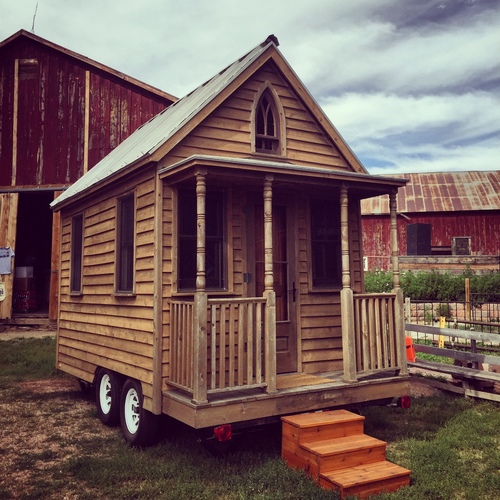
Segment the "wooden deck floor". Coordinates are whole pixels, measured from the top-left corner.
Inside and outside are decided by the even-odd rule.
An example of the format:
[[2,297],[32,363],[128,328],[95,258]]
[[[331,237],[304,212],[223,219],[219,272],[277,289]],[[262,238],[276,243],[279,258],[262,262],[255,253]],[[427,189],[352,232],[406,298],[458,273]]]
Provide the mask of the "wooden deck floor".
[[319,374],[292,373],[277,376],[277,392],[268,394],[263,389],[237,390],[209,395],[209,401],[204,403],[194,403],[189,394],[179,390],[167,390],[163,392],[163,412],[181,421],[194,428],[203,428],[224,423],[247,422],[273,418],[303,412],[343,407],[351,407],[368,402],[387,400],[409,394],[409,376],[381,376],[352,383],[347,383],[342,380],[342,374],[337,373]]
[[277,375],[277,388],[278,390],[323,384],[329,384],[335,381],[334,379],[305,373],[292,373],[290,374]]

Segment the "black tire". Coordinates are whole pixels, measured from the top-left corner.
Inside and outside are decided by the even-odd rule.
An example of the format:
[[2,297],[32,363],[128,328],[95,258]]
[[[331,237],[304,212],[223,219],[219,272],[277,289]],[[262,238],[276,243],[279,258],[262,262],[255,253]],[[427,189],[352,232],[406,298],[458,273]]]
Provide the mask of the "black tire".
[[120,401],[122,381],[120,376],[111,370],[100,368],[96,376],[95,383],[95,397],[98,416],[102,423],[108,426],[115,426],[119,424],[120,418]]
[[123,387],[121,395],[120,412],[120,423],[122,432],[125,439],[129,444],[135,447],[142,447],[149,446],[155,443],[159,439],[158,430],[159,417],[144,409],[143,406],[143,397],[141,385],[139,382],[133,379],[127,379]]

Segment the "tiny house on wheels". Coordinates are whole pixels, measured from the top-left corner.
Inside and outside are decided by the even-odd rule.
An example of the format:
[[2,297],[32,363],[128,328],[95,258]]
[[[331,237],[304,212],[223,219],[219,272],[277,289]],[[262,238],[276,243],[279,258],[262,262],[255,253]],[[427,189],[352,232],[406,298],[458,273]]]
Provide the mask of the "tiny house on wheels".
[[[406,395],[408,391],[402,300],[398,269],[395,195],[405,180],[369,175],[282,56],[274,35],[146,123],[50,204],[61,217],[60,297],[57,342],[57,367],[96,388],[96,402],[101,420],[108,425],[120,423],[127,441],[138,446],[153,441],[160,414],[168,415],[196,429],[214,429],[217,438],[226,439],[232,430],[301,412],[359,405]],[[394,291],[384,294],[364,294],[360,200],[388,193],[391,202]]]

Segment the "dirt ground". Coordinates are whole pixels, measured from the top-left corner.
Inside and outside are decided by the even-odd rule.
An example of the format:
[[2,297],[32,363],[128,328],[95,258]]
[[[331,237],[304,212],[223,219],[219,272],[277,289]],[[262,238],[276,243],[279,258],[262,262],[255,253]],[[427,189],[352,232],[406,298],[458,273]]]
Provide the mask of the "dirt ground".
[[[119,429],[106,427],[99,422],[96,416],[94,403],[91,397],[82,394],[78,382],[73,378],[65,376],[60,378],[23,382],[13,386],[0,387],[0,420],[2,427],[0,438],[0,498],[19,498],[32,494],[39,498],[45,487],[49,497],[53,494],[54,482],[60,476],[60,485],[57,486],[58,498],[74,498],[80,486],[75,478],[69,481],[63,469],[76,457],[89,452],[89,448],[94,453],[103,446],[122,438]],[[411,397],[432,396],[440,393],[439,389],[433,388],[421,377],[411,377]],[[51,478],[50,487],[46,478]]]
[[410,396],[415,397],[428,397],[437,396],[443,392],[441,390],[431,385],[428,380],[422,377],[418,377],[412,376],[410,379]]
[[56,327],[43,327],[38,328],[17,326],[15,327],[7,327],[2,331],[0,331],[0,340],[11,340],[17,338],[42,338],[48,336],[52,336],[52,337],[56,335]]

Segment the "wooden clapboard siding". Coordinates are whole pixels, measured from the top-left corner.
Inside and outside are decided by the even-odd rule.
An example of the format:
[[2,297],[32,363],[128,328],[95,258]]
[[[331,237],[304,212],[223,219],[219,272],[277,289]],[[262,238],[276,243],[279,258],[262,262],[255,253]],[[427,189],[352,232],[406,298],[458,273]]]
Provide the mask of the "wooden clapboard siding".
[[[75,213],[68,214],[63,218],[61,232],[61,301],[60,306],[58,364],[75,375],[91,383],[96,366],[104,366],[142,381],[146,407],[151,408],[152,387],[154,271],[154,172],[143,171],[139,180],[135,178],[117,186],[101,198],[89,198],[83,209],[84,219],[84,241],[82,281],[83,293],[79,296],[72,296],[69,292],[71,233],[71,218]],[[131,192],[136,192],[135,291],[134,296],[122,296],[114,294],[115,280],[115,265],[117,198]]]
[[340,297],[339,292],[317,293],[301,294],[300,319],[302,370],[307,373],[313,373],[342,370],[342,343]]
[[228,98],[220,106],[173,149],[165,161],[166,166],[194,154],[245,157],[251,154],[251,126],[252,106],[257,92],[265,82],[270,82],[276,90],[284,109],[286,130],[286,157],[297,163],[347,170],[346,162],[332,142],[326,136],[319,125],[314,119],[283,77],[275,69],[270,62],[254,75]]

